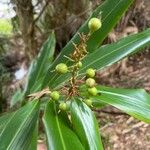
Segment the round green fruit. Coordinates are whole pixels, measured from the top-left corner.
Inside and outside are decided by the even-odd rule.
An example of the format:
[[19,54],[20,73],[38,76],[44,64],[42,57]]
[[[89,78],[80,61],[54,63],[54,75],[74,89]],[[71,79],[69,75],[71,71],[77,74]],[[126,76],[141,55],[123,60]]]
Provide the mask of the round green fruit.
[[90,68],[86,70],[86,76],[92,78],[96,75],[94,74],[96,74],[94,69]]
[[92,78],[88,78],[86,81],[86,85],[89,87],[94,87],[95,83],[96,83],[94,79]]
[[98,92],[96,88],[94,87],[90,88],[88,88],[88,93],[93,96],[96,96]]
[[53,101],[54,100],[58,100],[60,97],[60,95],[58,91],[53,91],[50,95]]
[[87,99],[85,100],[84,101],[87,106],[92,106],[92,100],[91,99]]
[[77,64],[77,67],[80,68],[82,67],[82,62],[80,60]]
[[66,111],[68,108],[66,103],[64,102],[63,102],[59,104],[59,109],[63,111]]
[[90,30],[92,33],[96,31],[101,28],[102,24],[100,19],[96,18],[91,18],[88,23],[88,26]]
[[66,64],[62,63],[59,64],[55,67],[57,68],[55,68],[58,73],[64,74],[68,72],[68,68]]

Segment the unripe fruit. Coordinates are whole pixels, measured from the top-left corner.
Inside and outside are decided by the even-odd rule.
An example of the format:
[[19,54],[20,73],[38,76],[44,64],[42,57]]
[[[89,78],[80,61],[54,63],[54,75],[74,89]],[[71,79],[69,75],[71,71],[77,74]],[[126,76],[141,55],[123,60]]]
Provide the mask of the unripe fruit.
[[68,72],[68,68],[66,64],[62,63],[59,64],[55,67],[57,68],[55,68],[58,73],[64,74]]
[[95,70],[91,68],[90,68],[86,70],[86,76],[92,78],[95,76]]
[[90,30],[92,33],[96,31],[101,28],[102,24],[100,19],[96,18],[91,18],[88,23],[88,26]]
[[96,83],[94,79],[90,78],[89,77],[86,81],[86,85],[89,87],[93,87],[95,84]]
[[88,88],[88,93],[93,96],[96,96],[98,92],[96,88],[94,87],[90,88]]
[[60,103],[59,105],[59,109],[63,111],[66,111],[68,109],[67,104],[63,102],[64,103]]
[[77,64],[77,67],[80,68],[82,67],[82,62],[80,60]]
[[60,97],[60,95],[58,91],[53,91],[50,95],[53,101],[54,100],[58,100]]
[[83,101],[85,102],[85,104],[89,106],[92,106],[92,100],[91,99],[87,99]]

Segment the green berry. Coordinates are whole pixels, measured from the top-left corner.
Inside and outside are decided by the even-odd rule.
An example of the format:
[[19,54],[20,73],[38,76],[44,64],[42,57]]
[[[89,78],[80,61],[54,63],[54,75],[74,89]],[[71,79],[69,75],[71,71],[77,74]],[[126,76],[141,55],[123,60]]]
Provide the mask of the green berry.
[[66,111],[68,108],[67,104],[64,102],[63,102],[59,104],[59,109],[63,111]]
[[90,68],[86,70],[86,76],[92,78],[96,75],[94,74],[96,74],[94,69]]
[[88,88],[88,93],[93,96],[96,96],[98,92],[96,88],[94,87],[90,88]]
[[82,62],[80,60],[77,64],[77,67],[80,68],[82,67]]
[[66,64],[62,63],[59,64],[55,67],[57,68],[55,68],[58,73],[64,74],[68,72],[68,68]]
[[92,106],[92,100],[91,99],[87,99],[83,101],[85,102],[85,104],[89,106]]
[[86,81],[86,85],[89,87],[93,87],[95,84],[96,83],[94,79],[92,78],[88,78]]
[[60,97],[60,95],[58,91],[53,91],[50,95],[53,100],[58,100]]
[[101,28],[102,24],[100,19],[96,18],[91,18],[88,23],[88,26],[90,30],[92,33],[96,31]]

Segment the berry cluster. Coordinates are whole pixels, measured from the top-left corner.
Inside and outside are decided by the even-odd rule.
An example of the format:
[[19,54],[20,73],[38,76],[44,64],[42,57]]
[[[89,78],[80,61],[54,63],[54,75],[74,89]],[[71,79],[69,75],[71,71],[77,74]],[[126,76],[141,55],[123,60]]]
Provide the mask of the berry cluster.
[[[50,96],[53,101],[58,101],[60,98],[60,93],[58,91],[55,91],[51,92]],[[68,103],[62,102],[59,104],[59,109],[63,111],[65,111],[69,109],[69,107]]]
[[[87,54],[88,53],[86,49],[86,43],[92,33],[96,31],[101,28],[101,23],[100,19],[96,18],[91,18],[88,24],[89,30],[89,35],[79,34],[80,38],[80,42],[78,45],[74,43],[73,44],[74,48],[74,52],[68,57],[69,56],[64,56],[73,62],[73,65],[68,67],[67,64],[63,63],[58,64],[55,68],[55,71],[60,74],[71,73],[71,76],[69,84],[68,93],[66,94],[67,98],[65,100],[66,102],[64,102],[64,101],[59,104],[59,109],[63,111],[65,111],[69,109],[69,104],[68,106],[67,100],[68,100],[73,96],[77,96],[81,97],[79,92],[78,88],[77,79],[79,69],[82,67],[82,60]],[[92,69],[94,68],[90,68],[86,70],[86,79],[85,83],[87,87],[87,93],[88,93],[84,99],[82,96],[82,100],[89,106],[92,106],[92,101],[91,96],[96,96],[98,92],[95,86],[96,84],[94,78],[96,74],[96,70]],[[58,91],[55,91],[51,92],[50,96],[53,101],[58,101],[60,98],[60,94]]]
[[[96,80],[95,82],[94,78],[96,74],[96,70],[95,70],[91,68],[90,68],[86,70],[86,78],[85,83],[87,87],[87,93],[89,93],[85,96],[87,97],[82,100],[89,106],[92,106],[92,101],[91,97],[94,96],[96,96],[98,92],[95,86],[96,84]],[[61,64],[63,63],[59,64],[56,66],[56,70],[59,74],[60,72],[63,73],[65,72],[66,74],[69,70],[66,64]],[[53,101],[58,101],[60,98],[60,93],[58,91],[55,91],[51,92],[50,96]],[[61,102],[59,105],[59,109],[63,111],[65,111],[69,109],[69,104],[65,102]],[[61,71],[57,69],[60,67],[57,67],[62,65],[65,65],[65,70]],[[79,69],[82,65],[81,61],[80,63],[80,67],[78,66]],[[78,91],[76,91],[77,94]],[[79,89],[75,89],[77,90]],[[80,95],[79,93],[78,95]]]
[[89,95],[88,94],[89,98],[85,100],[84,101],[88,106],[92,106],[92,101],[90,97],[92,96],[96,96],[98,92],[95,86],[96,84],[95,80],[92,78],[94,78],[96,73],[94,69],[91,68],[87,70],[86,73],[86,78],[87,76],[86,83],[85,81],[87,88],[88,86],[87,90]]

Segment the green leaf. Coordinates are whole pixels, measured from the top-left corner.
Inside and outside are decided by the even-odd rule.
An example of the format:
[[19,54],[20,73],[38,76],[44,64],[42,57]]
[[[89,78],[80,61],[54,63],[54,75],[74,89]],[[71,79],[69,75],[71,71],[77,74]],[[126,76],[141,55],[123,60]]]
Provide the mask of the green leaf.
[[[99,70],[111,65],[116,62],[128,55],[136,52],[142,48],[146,46],[150,46],[150,29],[148,29],[143,32],[129,36],[120,40],[117,42],[112,44],[106,45],[97,49],[96,51],[92,53],[87,55],[87,56],[83,61],[83,67],[80,69],[79,74],[80,76],[85,74],[86,70],[89,68],[93,68]],[[50,85],[49,86],[54,88],[58,87],[66,82],[66,81],[70,75],[71,74],[63,75],[58,76],[57,74],[52,76],[49,80]]]
[[19,88],[12,97],[10,105],[12,107],[13,106],[18,102],[22,100],[24,95],[23,91]]
[[42,83],[43,79],[43,77],[48,70],[53,59],[54,52],[55,48],[55,42],[56,44],[55,37],[54,33],[52,33],[44,44],[40,51],[40,52],[37,59],[33,61],[31,66],[29,70],[30,70],[29,72],[28,81],[25,91],[25,95],[27,95],[31,93],[35,92],[40,89],[40,86],[37,88],[37,84],[36,84],[38,80],[38,84],[39,86]]
[[[29,103],[15,112],[8,114],[5,116],[0,117],[0,129],[1,127],[0,134],[0,144],[1,142],[0,149],[3,150],[13,150],[28,149],[29,146],[32,138],[33,132],[34,131],[38,116],[39,106],[39,102],[37,101],[33,101]],[[1,123],[6,119],[5,124]]]
[[29,148],[27,149],[30,150],[37,150],[37,146],[38,134],[38,122],[32,134],[32,137]]
[[74,132],[72,130],[70,126],[70,123],[68,119],[66,114],[62,112],[58,113],[58,111],[54,102],[50,101],[47,105],[44,115],[43,120],[45,128],[46,133],[47,135],[48,149],[51,150],[70,150],[70,148],[73,150],[84,150],[84,149],[78,138]]
[[134,0],[106,0],[104,4],[98,9],[101,11],[102,15],[102,25],[101,29],[94,33],[90,38],[90,39],[87,44],[87,48],[90,52],[94,50],[98,47],[100,46],[103,41],[107,36],[108,34],[112,29],[118,22],[127,9],[131,4]]
[[62,50],[60,54],[54,62],[52,66],[50,68],[45,77],[42,87],[46,87],[48,84],[50,87],[54,87],[52,83],[53,83],[53,81],[59,77],[59,75],[55,73],[50,73],[50,71],[54,70],[55,67],[58,63],[63,62],[67,62],[66,57],[65,59],[64,55],[69,56],[69,54],[73,52],[74,48],[72,42],[79,44],[80,40],[79,36],[77,33],[83,33],[88,34],[89,31],[88,26],[88,22],[90,18],[94,17],[98,17],[101,12],[102,14],[102,28],[94,33],[91,37],[87,43],[87,49],[92,52],[100,45],[107,35],[116,24],[121,17],[125,11],[133,1],[134,0],[106,0],[102,5],[97,7],[93,13],[81,27],[78,31],[74,36]]
[[119,109],[136,118],[145,122],[150,123],[150,95],[149,95],[145,92],[146,91],[141,89],[131,90],[127,89],[111,88],[102,86],[98,86],[99,95],[95,97],[95,101],[99,102],[103,102],[111,105]]
[[82,73],[83,75],[86,70],[87,69],[92,67],[98,70],[102,69],[107,66],[109,66],[123,58],[128,55],[136,52],[142,48],[146,46],[150,46],[150,29],[148,29],[143,32],[136,34],[132,35],[122,39],[115,43],[101,47],[98,49],[93,53],[88,55],[83,61],[83,66],[80,71],[80,76]]
[[75,98],[71,105],[71,117],[73,126],[75,131],[79,137],[86,150],[103,150],[103,148],[101,140],[99,133],[99,130],[97,122],[95,117],[93,113],[88,106],[79,100]]
[[2,114],[2,116],[0,118],[0,135],[2,131],[9,119],[10,118],[12,117],[13,113],[4,113],[6,114]]

